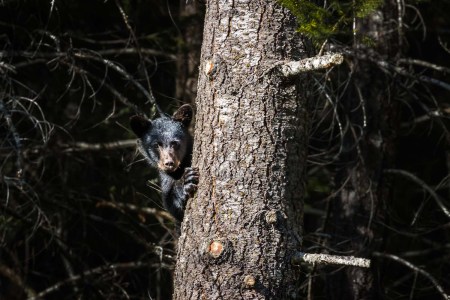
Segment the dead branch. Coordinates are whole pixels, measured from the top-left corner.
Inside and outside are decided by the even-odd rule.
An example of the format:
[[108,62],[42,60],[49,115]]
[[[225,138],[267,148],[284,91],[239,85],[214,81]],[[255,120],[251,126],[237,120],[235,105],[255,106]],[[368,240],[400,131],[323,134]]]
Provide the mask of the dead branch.
[[82,152],[89,151],[110,150],[121,149],[132,148],[136,146],[136,139],[130,139],[128,140],[121,140],[113,142],[105,143],[95,143],[77,142],[67,145],[63,145],[64,149],[64,152]]
[[317,70],[330,68],[334,66],[338,65],[342,63],[344,58],[342,54],[338,53],[332,54],[326,54],[322,56],[317,56],[309,58],[304,59],[299,61],[291,61],[280,65],[279,69],[284,77],[291,77],[296,76],[302,73]]
[[450,114],[450,108],[443,108],[445,109],[441,109],[430,111],[426,114],[419,117],[417,117],[410,121],[406,122],[403,122],[399,125],[403,128],[407,127],[428,121],[428,120],[436,118],[446,117],[446,115]]
[[3,115],[6,121],[6,125],[9,130],[10,135],[11,134],[15,152],[17,157],[16,160],[16,175],[20,180],[23,170],[23,163],[22,144],[22,140],[12,120],[10,111],[7,108],[3,100],[3,99],[0,98],[0,114]]
[[405,69],[401,67],[395,66],[391,64],[386,61],[378,60],[373,59],[372,62],[373,62],[379,66],[382,70],[387,70],[392,71],[396,73],[405,77],[417,80],[426,83],[432,84],[442,88],[446,90],[450,91],[450,85],[446,82],[427,76],[423,75],[419,75],[412,73],[409,72]]
[[411,180],[420,186],[430,194],[445,215],[450,218],[450,212],[448,208],[444,205],[440,197],[432,188],[419,178],[413,174],[404,170],[394,169],[386,169],[383,173],[401,175]]
[[150,97],[150,101],[158,111],[159,115],[163,115],[163,113],[156,101],[153,94],[150,82],[150,77],[149,77],[145,63],[144,57],[141,51],[139,50],[141,49],[139,41],[136,35],[129,22],[129,20],[128,16],[125,12],[120,3],[118,0],[116,0],[115,3],[119,11],[132,39],[132,40],[136,46],[137,51],[141,62],[142,67],[141,70],[143,71],[145,79],[147,84],[148,90],[148,94]]
[[293,264],[297,265],[301,262],[304,262],[312,264],[321,264],[325,265],[329,264],[344,265],[361,267],[365,268],[369,268],[371,263],[370,259],[361,258],[352,256],[343,256],[324,254],[314,254],[308,253],[298,252],[294,255],[293,259]]
[[412,65],[416,65],[431,69],[441,72],[448,73],[450,73],[450,68],[449,68],[439,65],[434,64],[429,62],[416,59],[399,59],[398,62]]
[[68,66],[82,76],[86,76],[97,82],[100,86],[105,87],[112,94],[117,97],[118,100],[125,105],[131,108],[137,113],[142,114],[144,115],[143,111],[135,104],[129,101],[129,99],[123,95],[116,89],[111,85],[89,72],[77,66],[73,65]]
[[122,48],[118,49],[109,49],[101,50],[97,51],[98,54],[103,55],[123,55],[138,54],[140,53],[146,55],[153,56],[157,56],[164,57],[171,60],[176,60],[177,56],[174,54],[166,53],[152,49],[146,48],[141,49],[133,48]]
[[29,298],[31,297],[35,297],[36,295],[35,291],[29,287],[22,281],[21,277],[17,274],[11,269],[6,266],[2,265],[0,265],[0,275],[10,280],[10,282],[17,286],[21,288]]
[[[148,262],[139,261],[135,262],[121,263],[113,264],[109,264],[92,269],[84,272],[78,275],[73,276],[61,281],[37,294],[36,296],[28,297],[28,300],[35,300],[40,299],[44,296],[58,290],[66,284],[75,282],[80,280],[86,277],[104,273],[107,272],[115,274],[117,271],[138,269],[140,268],[149,267],[154,265]],[[158,267],[162,267],[164,268],[171,269],[171,266],[163,263],[158,263]]]
[[377,257],[388,258],[399,263],[400,263],[416,272],[421,274],[427,278],[432,282],[435,287],[443,297],[443,299],[448,300],[450,300],[450,295],[446,294],[443,288],[431,274],[407,261],[395,255],[391,254],[387,254],[378,252],[374,252],[373,255]]
[[122,203],[107,201],[102,201],[96,204],[97,207],[109,207],[121,210],[124,209],[135,212],[149,215],[153,215],[157,217],[160,217],[166,220],[173,222],[175,221],[174,217],[167,212],[162,210],[154,209],[156,208],[145,207],[141,207],[128,203]]
[[148,92],[137,80],[136,80],[125,70],[115,62],[104,58],[99,56],[91,55],[87,53],[78,52],[74,54],[75,57],[94,60],[103,63],[106,67],[110,67],[111,68],[120,74],[127,80],[128,80],[134,84],[146,97],[153,105],[156,105],[156,101],[150,89]]
[[[120,48],[116,49],[108,49],[95,51],[100,55],[124,55],[137,54],[141,53],[150,56],[154,56],[165,57],[171,60],[175,60],[177,58],[175,54],[166,53],[156,50],[148,48],[143,48],[138,50],[137,48]],[[4,58],[7,57],[20,57],[32,59],[41,58],[52,58],[63,57],[71,55],[67,52],[59,52],[29,51],[0,51],[0,57]],[[6,64],[3,61],[0,66],[9,69],[10,71],[14,71],[12,68],[13,66]]]

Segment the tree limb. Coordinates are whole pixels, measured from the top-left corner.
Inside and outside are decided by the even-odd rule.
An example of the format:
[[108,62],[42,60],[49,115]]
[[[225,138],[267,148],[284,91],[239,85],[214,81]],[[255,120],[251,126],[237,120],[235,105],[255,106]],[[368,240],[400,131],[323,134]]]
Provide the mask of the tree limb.
[[302,73],[322,69],[326,69],[342,63],[344,58],[342,54],[338,53],[336,54],[326,54],[322,56],[318,56],[304,59],[299,61],[291,61],[280,65],[279,69],[284,77],[291,77],[296,76]]
[[343,256],[324,254],[315,254],[309,253],[297,252],[295,256],[292,259],[293,264],[299,264],[300,262],[304,262],[314,264],[332,264],[354,266],[366,268],[369,268],[371,263],[370,259],[361,258],[352,256]]

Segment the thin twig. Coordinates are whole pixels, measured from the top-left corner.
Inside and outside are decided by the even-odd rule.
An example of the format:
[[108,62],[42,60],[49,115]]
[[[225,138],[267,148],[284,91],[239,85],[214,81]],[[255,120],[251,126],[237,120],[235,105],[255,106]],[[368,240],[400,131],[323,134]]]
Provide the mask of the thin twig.
[[96,204],[97,207],[109,207],[117,209],[125,209],[136,212],[161,217],[166,220],[173,222],[175,221],[174,217],[167,212],[162,210],[154,209],[156,208],[145,207],[141,207],[128,203],[122,203],[107,201],[102,201]]
[[12,120],[10,111],[7,108],[3,100],[3,99],[0,98],[0,115],[3,115],[6,121],[6,125],[12,137],[12,144],[14,145],[14,149],[16,153],[17,158],[16,159],[16,175],[18,179],[20,179],[22,175],[23,169],[23,164],[22,145],[21,138]]
[[[127,270],[142,268],[152,265],[148,262],[138,261],[136,262],[121,263],[113,264],[109,264],[92,269],[84,272],[78,275],[73,276],[61,281],[50,287],[42,291],[35,296],[27,298],[30,300],[35,300],[39,299],[48,294],[54,292],[58,290],[65,285],[79,280],[89,276],[100,274],[107,272],[115,273],[116,271]],[[171,266],[162,263],[157,266],[170,269]]]
[[429,62],[416,59],[399,59],[398,62],[407,64],[416,65],[424,67],[435,70],[441,72],[450,73],[450,68],[449,68],[439,65],[434,64]]
[[404,170],[394,169],[386,169],[383,173],[401,175],[413,181],[419,185],[430,194],[445,215],[450,218],[450,212],[448,209],[443,203],[440,197],[432,188],[419,178],[413,174]]
[[115,3],[129,32],[133,41],[136,46],[137,51],[139,56],[142,63],[142,68],[141,68],[144,74],[148,89],[148,101],[155,106],[157,110],[159,115],[163,115],[163,112],[157,103],[152,91],[152,87],[151,86],[149,77],[145,63],[144,57],[140,49],[141,48],[138,40],[133,29],[132,28],[129,22],[128,17],[121,5],[119,0],[116,0]]
[[72,143],[68,145],[62,145],[65,147],[64,152],[80,152],[89,151],[110,150],[121,149],[132,148],[136,146],[136,139],[130,139],[128,140],[122,140],[106,143],[94,143],[78,142]]
[[431,274],[407,261],[395,255],[391,254],[382,253],[378,252],[374,252],[373,255],[377,257],[388,258],[395,261],[400,263],[409,268],[421,274],[430,280],[434,285],[439,292],[443,297],[443,299],[448,300],[450,300],[450,295],[446,294],[443,288]]
[[[12,283],[16,286],[21,288],[24,291],[28,298],[37,296],[34,290],[26,285],[18,274],[17,274],[10,268],[4,265],[0,265],[0,274],[3,278],[7,278]],[[21,296],[19,295],[15,295],[19,297]]]

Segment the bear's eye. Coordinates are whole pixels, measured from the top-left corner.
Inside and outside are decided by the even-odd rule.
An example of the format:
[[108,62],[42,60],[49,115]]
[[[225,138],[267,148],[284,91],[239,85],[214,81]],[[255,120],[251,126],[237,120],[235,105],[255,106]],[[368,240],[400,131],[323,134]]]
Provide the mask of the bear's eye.
[[156,142],[151,146],[156,149],[160,147],[162,147],[162,142]]
[[175,149],[178,149],[180,147],[180,143],[177,141],[172,141],[171,143],[170,141],[170,146]]

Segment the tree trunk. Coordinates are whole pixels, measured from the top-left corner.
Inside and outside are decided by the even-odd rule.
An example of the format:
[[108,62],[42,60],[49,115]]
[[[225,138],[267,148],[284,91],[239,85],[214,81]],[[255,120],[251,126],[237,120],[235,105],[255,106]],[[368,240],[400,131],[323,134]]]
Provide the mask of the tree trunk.
[[295,20],[288,11],[280,7],[276,1],[211,1],[207,5],[198,92],[193,165],[199,168],[201,179],[196,197],[188,202],[179,242],[178,257],[175,273],[174,299],[276,299],[297,298],[299,267],[291,265],[291,257],[301,246],[301,229],[303,208],[304,174],[308,123],[305,79],[287,82],[278,73],[269,71],[278,61],[299,59],[305,56],[304,45],[295,32]]
[[[396,111],[394,104],[395,91],[389,89],[392,85],[392,78],[387,77],[373,61],[364,60],[356,54],[353,58],[352,71],[353,81],[346,96],[342,100],[342,105],[350,123],[349,129],[344,136],[344,152],[341,156],[338,165],[342,166],[337,172],[335,185],[342,189],[332,205],[335,243],[340,246],[330,246],[336,250],[346,252],[351,251],[350,256],[368,257],[381,246],[383,228],[376,227],[377,221],[383,218],[382,200],[386,201],[389,196],[389,186],[383,178],[383,168],[389,168],[393,159],[393,140],[395,116]],[[385,59],[393,58],[395,54],[401,53],[397,43],[396,25],[387,21],[397,18],[391,15],[397,13],[396,0],[387,1],[383,9],[375,12],[371,17],[357,21],[357,31],[361,37],[370,38],[375,44],[369,47],[359,40],[354,46],[355,53],[364,53],[365,57],[373,56],[373,48]],[[327,278],[328,292],[329,299],[375,299],[377,289],[374,269],[350,267],[336,272]]]

